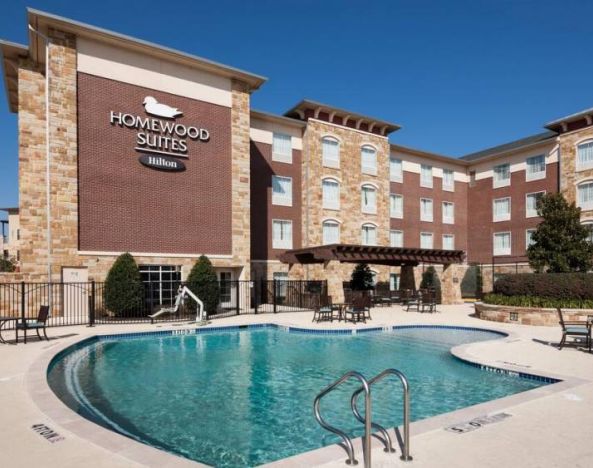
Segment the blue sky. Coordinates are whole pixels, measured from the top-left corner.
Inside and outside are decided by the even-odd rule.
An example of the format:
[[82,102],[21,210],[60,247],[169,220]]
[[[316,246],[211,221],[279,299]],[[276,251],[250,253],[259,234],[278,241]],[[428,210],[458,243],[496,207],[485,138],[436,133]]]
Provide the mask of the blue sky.
[[[391,136],[392,142],[449,155],[458,156],[542,131],[544,122],[593,106],[593,64],[589,51],[593,29],[593,1],[506,0],[426,1],[273,0],[159,1],[23,1],[12,0],[3,5],[0,21],[0,38],[26,43],[26,5],[191,53],[266,76],[269,80],[251,99],[254,108],[281,114],[304,97],[398,123],[404,128]],[[0,98],[0,206],[18,205],[16,115],[9,113],[3,89]]]

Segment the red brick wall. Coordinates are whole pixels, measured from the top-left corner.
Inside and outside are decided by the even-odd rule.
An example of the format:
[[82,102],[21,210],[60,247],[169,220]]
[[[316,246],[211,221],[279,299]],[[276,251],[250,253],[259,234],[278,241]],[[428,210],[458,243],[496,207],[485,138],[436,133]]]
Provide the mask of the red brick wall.
[[[525,251],[526,247],[525,232],[527,228],[535,228],[542,219],[538,217],[526,218],[526,194],[545,190],[549,193],[558,192],[558,163],[553,163],[546,166],[546,178],[527,182],[524,170],[512,172],[510,186],[493,189],[492,177],[476,180],[475,186],[469,188],[468,207],[468,230],[469,234],[468,255],[468,261],[473,262],[488,263],[492,262],[493,254],[493,233],[498,232],[511,232],[511,255],[507,260],[512,261],[525,260]],[[493,222],[493,199],[511,196],[511,217],[510,221]],[[507,257],[499,255],[495,260],[500,263]]]
[[[301,248],[302,229],[301,222],[302,215],[301,200],[301,150],[293,150],[293,159],[292,164],[283,163],[272,161],[272,145],[251,141],[251,227],[252,231],[251,240],[251,258],[258,260],[268,259],[272,260],[285,251],[272,248],[272,219],[293,220],[293,248]],[[292,207],[272,205],[272,175],[292,177]]]
[[[87,251],[126,251],[156,253],[181,253],[232,254],[231,181],[231,109],[191,99],[85,74],[78,73],[79,183],[79,249]],[[188,159],[182,159],[187,169],[183,172],[164,172],[145,167],[138,160],[141,153],[135,151],[137,130],[110,124],[110,111],[129,113],[146,117],[142,102],[147,95],[155,97],[158,101],[179,108],[184,114],[175,120],[185,125],[206,128],[210,133],[210,140],[206,142],[188,140]]]

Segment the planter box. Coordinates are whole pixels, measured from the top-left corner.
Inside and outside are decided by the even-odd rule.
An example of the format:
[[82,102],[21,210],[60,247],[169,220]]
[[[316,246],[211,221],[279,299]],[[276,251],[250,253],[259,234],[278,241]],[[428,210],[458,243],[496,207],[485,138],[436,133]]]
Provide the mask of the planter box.
[[[525,325],[554,326],[559,326],[559,320],[557,310],[552,308],[541,308],[519,307],[500,305],[487,304],[480,302],[474,304],[475,310],[475,316],[483,320],[508,323],[515,323]],[[590,318],[593,318],[593,309],[570,309],[562,308],[564,320],[569,321],[578,320],[585,321]]]

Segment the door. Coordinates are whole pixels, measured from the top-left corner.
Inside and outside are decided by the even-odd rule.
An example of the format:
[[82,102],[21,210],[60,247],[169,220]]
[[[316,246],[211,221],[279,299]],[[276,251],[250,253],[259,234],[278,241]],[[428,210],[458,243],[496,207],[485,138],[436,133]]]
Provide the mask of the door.
[[[68,322],[74,323],[74,320],[82,321],[88,317],[88,297],[90,293],[88,279],[88,269],[77,267],[62,267],[62,284],[63,282],[62,293],[63,317],[70,319]],[[56,311],[51,312],[53,316]]]
[[237,285],[234,280],[234,276],[232,270],[222,270],[218,272],[219,283],[220,285],[220,308],[224,310],[233,309],[236,307],[236,289]]

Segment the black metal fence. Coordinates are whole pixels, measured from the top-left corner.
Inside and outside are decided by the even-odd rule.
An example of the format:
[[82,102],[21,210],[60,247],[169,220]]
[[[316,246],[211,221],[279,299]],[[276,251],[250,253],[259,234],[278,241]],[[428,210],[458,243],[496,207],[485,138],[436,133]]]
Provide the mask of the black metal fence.
[[[83,283],[0,283],[0,317],[13,317],[23,320],[36,318],[40,305],[50,305],[50,315],[48,326],[84,325],[119,323],[147,323],[159,321],[186,321],[195,319],[197,314],[197,304],[187,296],[177,308],[175,305],[178,289],[184,284],[178,281],[143,282],[144,292],[142,300],[135,306],[125,311],[111,310],[107,307],[105,299],[105,283],[91,281]],[[310,310],[327,297],[327,285],[325,281],[262,280],[254,281],[223,281],[217,281],[218,293],[215,310],[205,310],[209,319],[242,314],[277,313]],[[154,318],[150,316],[164,310],[168,310]]]

